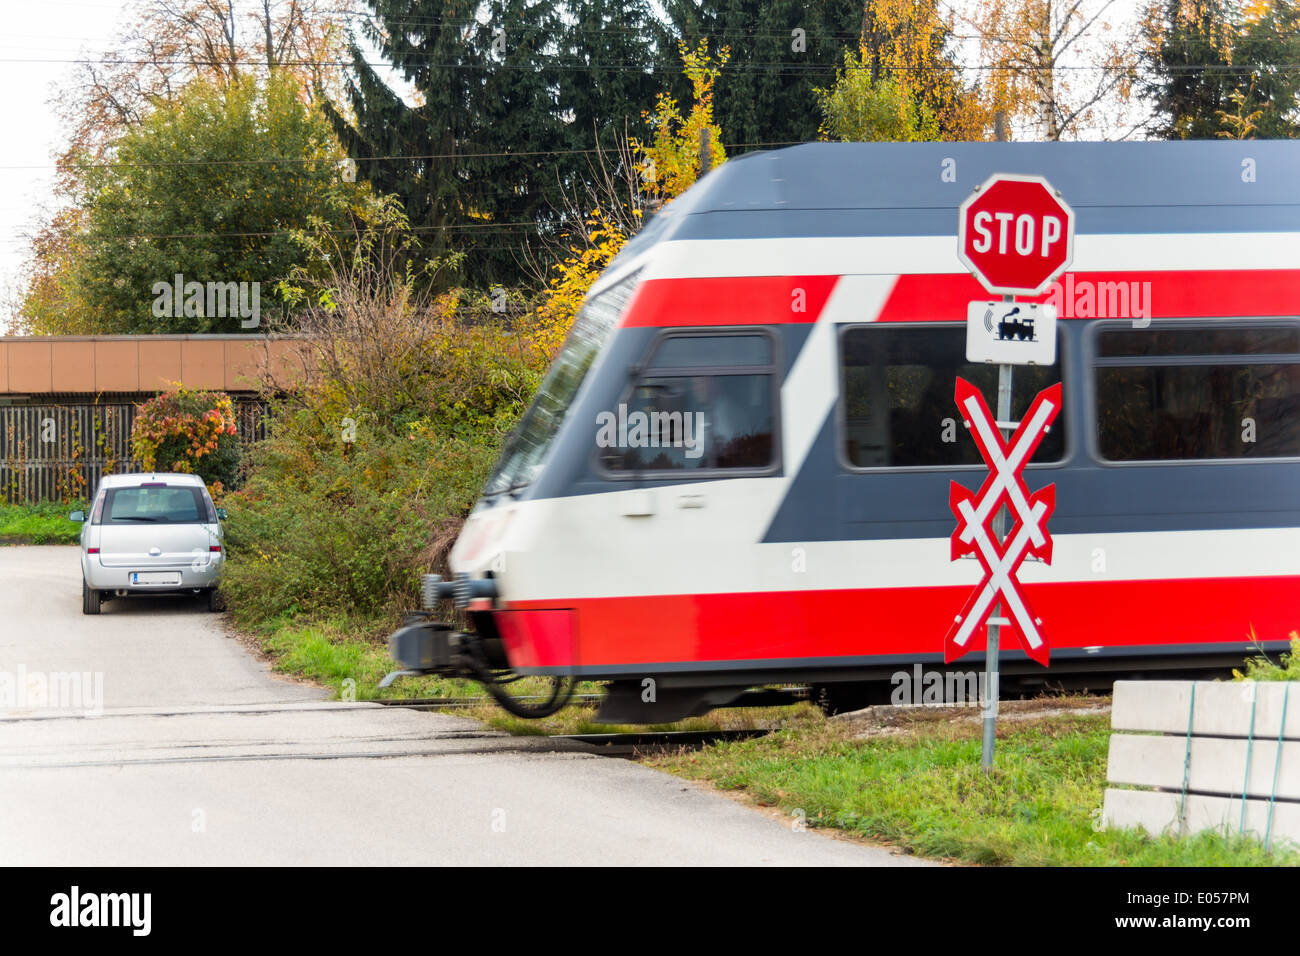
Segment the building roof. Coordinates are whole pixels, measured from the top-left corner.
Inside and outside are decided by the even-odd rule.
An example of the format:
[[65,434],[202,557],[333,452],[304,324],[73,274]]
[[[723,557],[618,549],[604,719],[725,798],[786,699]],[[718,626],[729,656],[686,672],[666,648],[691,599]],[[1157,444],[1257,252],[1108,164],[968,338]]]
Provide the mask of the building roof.
[[260,335],[118,335],[110,336],[68,336],[0,337],[0,395],[99,394],[135,394],[169,389],[179,382],[187,388],[216,389],[235,392],[256,390],[261,373],[269,369],[282,381],[294,379],[293,339]]

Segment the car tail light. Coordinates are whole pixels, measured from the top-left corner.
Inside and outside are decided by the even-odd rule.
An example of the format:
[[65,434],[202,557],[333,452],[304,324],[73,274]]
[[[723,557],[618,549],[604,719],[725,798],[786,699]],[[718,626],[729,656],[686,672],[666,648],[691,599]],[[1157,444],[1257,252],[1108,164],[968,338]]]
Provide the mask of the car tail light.
[[88,547],[87,550],[87,554],[96,554],[100,553],[100,548],[96,547]]
[[222,547],[219,545],[211,545],[209,551],[215,553],[219,553],[222,551]]

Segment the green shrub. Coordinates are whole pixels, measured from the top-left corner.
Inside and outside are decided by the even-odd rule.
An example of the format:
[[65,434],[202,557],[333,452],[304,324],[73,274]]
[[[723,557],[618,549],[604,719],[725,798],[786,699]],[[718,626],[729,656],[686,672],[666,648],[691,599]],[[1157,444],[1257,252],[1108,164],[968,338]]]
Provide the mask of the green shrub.
[[1262,655],[1247,660],[1245,674],[1234,670],[1234,677],[1239,680],[1279,681],[1300,680],[1300,632],[1292,631],[1290,635],[1291,652],[1280,654],[1280,661],[1276,663]]
[[229,561],[222,583],[238,621],[252,625],[282,614],[334,615],[390,621],[401,611],[419,606],[419,575],[441,567],[466,513],[476,498],[499,448],[497,440],[473,443],[416,425],[408,427],[406,436],[362,433],[348,446],[338,439],[316,441],[300,415],[255,447],[253,467],[245,489],[226,498]]
[[223,580],[231,610],[242,625],[255,627],[278,617],[295,622],[344,618],[363,630],[378,630],[403,610],[418,606],[420,574],[445,568],[445,556],[484,483],[506,433],[530,399],[545,365],[545,354],[479,300],[456,292],[436,295],[421,282],[447,264],[441,260],[418,267],[410,259],[410,237],[402,217],[382,204],[373,223],[354,236],[338,236],[334,230],[300,237],[320,263],[325,277],[298,275],[280,288],[295,307],[292,328],[294,382],[264,389],[273,400],[268,438],[249,449],[244,490],[226,498],[228,563]]

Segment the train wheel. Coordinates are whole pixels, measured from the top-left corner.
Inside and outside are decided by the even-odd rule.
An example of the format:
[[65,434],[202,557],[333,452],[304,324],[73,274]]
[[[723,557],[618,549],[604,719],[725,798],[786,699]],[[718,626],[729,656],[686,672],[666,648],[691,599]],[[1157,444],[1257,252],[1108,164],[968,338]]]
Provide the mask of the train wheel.
[[[484,682],[485,688],[501,707],[513,715],[525,719],[537,719],[554,714],[567,705],[572,696],[576,683],[576,679],[561,677],[541,678],[525,681],[512,675],[504,679],[498,677],[490,682]],[[520,689],[516,692],[505,687],[514,684],[520,685]],[[536,686],[541,681],[542,687]]]

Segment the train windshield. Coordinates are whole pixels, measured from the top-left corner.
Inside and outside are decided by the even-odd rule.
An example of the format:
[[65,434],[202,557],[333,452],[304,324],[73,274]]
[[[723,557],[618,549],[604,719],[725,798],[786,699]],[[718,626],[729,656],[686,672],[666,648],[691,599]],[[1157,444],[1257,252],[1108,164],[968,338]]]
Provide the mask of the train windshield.
[[484,494],[493,495],[518,489],[533,481],[568,410],[596,357],[608,338],[631,296],[636,284],[636,276],[631,276],[587,301],[576,318],[565,344],[544,379],[533,402],[511,435],[496,469],[484,489]]

